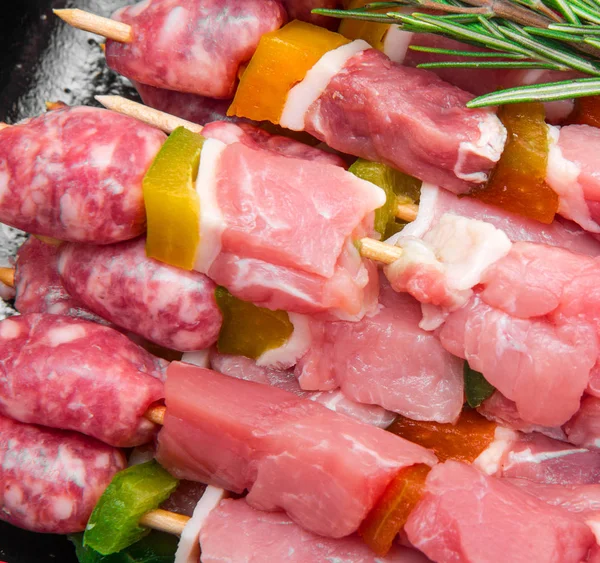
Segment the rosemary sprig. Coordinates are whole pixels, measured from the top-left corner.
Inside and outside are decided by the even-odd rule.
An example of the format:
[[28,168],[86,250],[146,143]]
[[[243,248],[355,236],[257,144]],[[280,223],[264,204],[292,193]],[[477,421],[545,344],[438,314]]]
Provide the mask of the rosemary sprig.
[[[394,25],[407,32],[439,34],[484,49],[479,51],[410,47],[414,50],[439,54],[440,60],[419,65],[420,68],[541,69],[564,71],[574,70],[592,77],[574,80],[515,87],[480,96],[469,102],[469,108],[529,101],[550,101],[600,94],[600,0],[397,0],[399,1],[374,2],[352,10],[317,9],[312,12],[339,18],[359,19]],[[459,57],[465,60],[443,60],[443,56]],[[435,13],[420,13],[424,9]]]

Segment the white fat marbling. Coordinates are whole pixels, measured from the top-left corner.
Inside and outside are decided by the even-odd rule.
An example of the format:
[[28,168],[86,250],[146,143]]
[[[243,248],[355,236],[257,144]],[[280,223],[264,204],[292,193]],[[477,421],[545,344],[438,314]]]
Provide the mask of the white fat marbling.
[[518,433],[510,429],[504,427],[498,426],[495,431],[494,439],[490,445],[474,460],[473,465],[487,475],[496,475],[500,469],[500,465],[504,457],[518,438]]
[[228,496],[227,491],[213,486],[208,486],[195,508],[192,516],[184,528],[176,551],[174,563],[198,563],[200,554],[199,538],[201,530],[208,516],[213,509],[217,507],[222,500]]
[[199,219],[200,241],[196,253],[194,269],[207,275],[209,269],[221,250],[221,237],[226,227],[218,202],[216,192],[216,179],[220,164],[220,158],[227,145],[215,139],[209,139],[204,142],[196,184],[196,189],[200,202],[200,215]]
[[464,141],[460,143],[457,162],[454,168],[454,172],[457,177],[468,182],[477,183],[482,183],[488,180],[488,174],[484,172],[465,173],[461,171],[472,155],[478,155],[494,163],[498,162],[503,152],[507,137],[507,131],[499,119],[495,114],[490,113],[477,125],[480,131],[480,135],[476,142]]
[[279,369],[286,369],[294,366],[301,357],[308,351],[311,341],[310,322],[307,316],[295,313],[288,313],[289,319],[293,326],[293,331],[291,335],[285,343],[277,348],[265,351],[256,361],[258,366]]
[[357,40],[346,44],[324,54],[307,73],[303,80],[294,86],[289,92],[280,120],[282,126],[292,130],[301,131],[305,129],[305,116],[309,108],[322,94],[333,77],[340,72],[350,58],[360,52],[370,48],[369,44],[363,40]]
[[403,64],[409,47],[413,38],[414,33],[401,30],[397,25],[391,25],[384,38],[383,45],[383,51],[394,63]]

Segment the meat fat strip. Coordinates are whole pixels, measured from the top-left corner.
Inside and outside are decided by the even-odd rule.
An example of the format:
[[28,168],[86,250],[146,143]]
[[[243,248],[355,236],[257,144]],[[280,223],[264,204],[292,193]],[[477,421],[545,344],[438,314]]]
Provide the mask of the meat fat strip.
[[600,255],[600,241],[574,223],[558,217],[549,225],[511,213],[496,207],[490,206],[476,199],[468,197],[459,197],[435,185],[424,183],[421,188],[418,214],[415,220],[407,224],[402,231],[389,238],[386,242],[393,245],[404,236],[422,238],[437,225],[441,217],[446,213],[452,214],[489,223],[506,234],[512,242],[531,242],[564,248],[579,253],[594,256]]

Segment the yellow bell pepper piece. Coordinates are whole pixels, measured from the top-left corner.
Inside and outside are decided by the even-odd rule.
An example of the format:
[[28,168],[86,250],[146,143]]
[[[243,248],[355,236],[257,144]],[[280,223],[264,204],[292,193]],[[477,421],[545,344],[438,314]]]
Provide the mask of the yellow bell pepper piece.
[[[362,39],[378,50],[383,51],[385,36],[391,25],[381,23],[358,20],[349,18],[344,18],[341,22],[338,30],[340,34],[351,40]],[[349,3],[348,10],[353,10],[361,8],[373,0],[353,0]],[[379,11],[385,12],[394,10],[391,7]]]
[[245,117],[257,121],[269,121],[278,125],[290,89],[304,78],[307,73],[325,53],[350,42],[346,38],[339,34],[311,24],[294,20],[279,30],[263,35],[256,50],[243,75],[231,106],[228,111],[229,116]]
[[294,328],[286,311],[273,311],[265,308],[261,308],[251,303],[240,300],[232,295],[224,287],[217,287],[215,294],[216,300],[223,317],[223,322],[217,344],[218,351],[225,354],[240,355],[256,359],[268,350],[277,348],[285,343],[293,332]]
[[199,223],[200,201],[194,185],[198,171],[204,138],[180,126],[169,137],[155,158],[143,181],[143,192],[147,218],[147,234],[146,251],[148,256],[183,269],[192,270],[199,241]]

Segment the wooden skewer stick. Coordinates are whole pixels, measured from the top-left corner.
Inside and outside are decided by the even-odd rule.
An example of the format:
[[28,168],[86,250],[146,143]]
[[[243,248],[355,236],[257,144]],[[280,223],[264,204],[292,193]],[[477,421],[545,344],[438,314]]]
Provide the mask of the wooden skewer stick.
[[72,27],[93,33],[123,43],[129,43],[133,41],[133,30],[131,26],[122,22],[103,17],[78,9],[54,9],[53,13]]
[[201,133],[203,127],[195,123],[191,122],[127,99],[120,96],[110,95],[95,96],[95,99],[107,109],[135,118],[149,125],[157,128],[167,133],[171,133],[178,127],[183,127],[195,133]]
[[8,267],[0,267],[0,282],[9,287],[14,288],[15,286],[15,269]]
[[360,244],[359,249],[361,255],[366,258],[376,261],[385,265],[389,265],[402,256],[403,252],[402,248],[388,244],[369,238],[363,238],[359,240]]
[[6,123],[2,122],[0,122],[0,130],[10,127],[10,125]]
[[407,222],[411,222],[415,220],[418,214],[419,206],[414,203],[399,203],[396,210],[395,215],[398,218]]
[[148,528],[179,536],[182,534],[184,528],[190,519],[190,517],[161,509],[156,509],[147,513],[140,519],[139,524]]
[[166,411],[166,407],[162,405],[152,406],[145,412],[144,417],[148,420],[156,424],[160,425],[164,425],[164,419]]
[[52,111],[68,107],[69,106],[65,103],[61,101],[45,101],[45,106],[47,111]]

